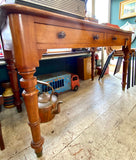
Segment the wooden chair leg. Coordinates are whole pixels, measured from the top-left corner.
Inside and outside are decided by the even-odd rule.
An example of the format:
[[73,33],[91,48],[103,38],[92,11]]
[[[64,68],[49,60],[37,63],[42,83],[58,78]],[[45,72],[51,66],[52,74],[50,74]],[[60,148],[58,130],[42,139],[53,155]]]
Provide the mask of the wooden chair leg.
[[0,124],[0,147],[2,151],[3,149],[4,151],[5,147],[3,139],[1,126],[1,121]]

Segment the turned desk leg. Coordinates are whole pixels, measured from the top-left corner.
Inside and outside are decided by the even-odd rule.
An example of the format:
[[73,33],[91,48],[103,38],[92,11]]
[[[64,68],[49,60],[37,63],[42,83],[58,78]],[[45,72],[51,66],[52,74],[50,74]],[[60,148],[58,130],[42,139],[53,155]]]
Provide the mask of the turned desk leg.
[[94,71],[95,67],[94,69],[95,65],[95,54],[96,48],[91,48],[90,51],[92,52],[92,56],[91,60],[92,60],[91,72],[92,76],[92,80],[94,80]]
[[14,59],[11,51],[4,51],[4,55],[6,63],[7,63],[7,67],[10,80],[11,84],[12,92],[13,90],[15,102],[14,103],[17,108],[17,111],[20,112],[22,111],[22,105],[21,107],[22,102],[20,98],[19,88],[18,84],[17,73],[14,62]]
[[[1,125],[1,121],[0,123],[0,149],[3,150],[5,149],[4,140],[3,139]],[[0,95],[0,113],[1,111],[1,105],[3,105],[4,101],[2,95]]]
[[94,70],[95,60],[94,56],[95,58],[95,52],[92,52],[92,80],[94,80]]
[[0,95],[0,113],[2,110],[2,105],[4,104],[4,100],[2,95]]
[[123,65],[123,69],[122,82],[122,90],[125,90],[125,87],[127,83],[126,82],[127,74],[128,70],[129,56],[129,51],[128,47],[123,46],[122,49],[124,53],[124,58]]
[[27,71],[23,73],[18,73],[23,77],[20,81],[21,85],[21,87],[25,89],[24,90],[22,94],[23,95],[26,107],[29,121],[29,125],[31,129],[33,141],[32,139],[31,147],[35,149],[35,153],[36,153],[38,157],[42,155],[42,147],[44,140],[41,136],[40,131],[40,121],[38,107],[38,91],[35,87],[35,86],[37,83],[37,79],[33,75],[35,71],[27,72]]
[[2,106],[4,102],[3,99],[2,95],[0,95],[0,113],[2,110]]
[[1,121],[0,124],[0,147],[2,151],[3,149],[4,151],[5,147],[3,139],[1,126]]

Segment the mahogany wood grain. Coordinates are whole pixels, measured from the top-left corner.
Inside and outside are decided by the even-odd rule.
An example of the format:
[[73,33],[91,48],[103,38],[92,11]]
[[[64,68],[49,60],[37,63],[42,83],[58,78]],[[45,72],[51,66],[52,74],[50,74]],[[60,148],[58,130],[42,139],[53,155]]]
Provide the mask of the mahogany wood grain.
[[[33,75],[35,71],[35,68],[39,66],[39,61],[42,56],[42,51],[52,48],[78,48],[106,46],[124,46],[123,50],[124,52],[124,60],[123,79],[122,88],[125,89],[127,71],[128,61],[128,55],[130,50],[131,44],[131,32],[130,32],[104,25],[101,25],[96,23],[78,19],[65,16],[46,11],[19,5],[13,4],[11,5],[6,5],[0,6],[1,12],[6,13],[9,18],[11,32],[12,34],[14,54],[15,56],[15,63],[19,73],[22,76],[21,83],[22,88],[24,88],[23,95],[28,114],[29,124],[31,128],[32,136],[32,146],[35,150],[38,155],[41,153],[42,149],[43,139],[40,133],[40,121],[38,111],[38,91],[34,88],[37,83],[37,79]],[[59,32],[65,32],[66,36],[62,38],[58,38]]]
[[[76,44],[86,44],[91,43],[88,45],[97,45],[98,42],[100,46],[103,44],[104,34],[103,32],[98,32],[83,30],[79,30],[71,28],[67,28],[58,26],[53,26],[41,24],[35,24],[35,31],[37,44],[39,49],[43,47],[44,48],[43,44],[47,44],[51,45],[55,44],[54,47],[57,48],[58,48],[58,45],[62,45],[63,48],[68,45],[73,45],[74,48]],[[63,31],[66,35],[65,38],[61,38],[59,39],[57,35],[59,33]],[[99,36],[99,39],[95,40],[93,39],[95,35]],[[47,37],[42,35],[48,35]],[[48,45],[47,48],[49,48]],[[69,46],[68,48],[70,48]]]

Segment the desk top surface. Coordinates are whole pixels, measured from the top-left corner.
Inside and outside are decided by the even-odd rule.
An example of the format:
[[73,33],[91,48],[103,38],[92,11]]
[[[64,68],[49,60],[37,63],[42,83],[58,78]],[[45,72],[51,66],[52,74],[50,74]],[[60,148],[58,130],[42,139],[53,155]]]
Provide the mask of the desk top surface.
[[2,29],[3,21],[6,20],[7,16],[9,17],[9,22],[12,35],[14,56],[15,55],[16,66],[18,70],[22,76],[27,77],[28,71],[30,76],[35,72],[35,67],[39,67],[39,60],[41,59],[42,55],[47,49],[60,48],[80,48],[110,46],[123,46],[124,50],[125,63],[124,66],[123,89],[125,86],[125,80],[127,68],[129,53],[131,46],[131,38],[132,32],[123,30],[102,24],[97,24],[97,23],[79,19],[66,16],[42,10],[21,5],[13,4],[9,4],[0,6],[0,29]]
[[[88,20],[83,20],[67,16],[66,16],[59,14],[47,11],[34,8],[26,6],[15,4],[8,4],[4,5],[1,5],[0,8],[1,12],[2,13],[7,15],[16,13],[19,14],[25,14],[35,16],[46,18],[53,19],[64,20],[62,21],[73,23],[77,25],[77,24],[86,26],[95,27],[100,29],[104,29],[116,31],[132,34],[132,32],[128,31],[126,31],[116,28],[109,26],[107,26],[103,24],[98,24],[94,22],[86,21]],[[0,13],[0,17],[1,15]]]

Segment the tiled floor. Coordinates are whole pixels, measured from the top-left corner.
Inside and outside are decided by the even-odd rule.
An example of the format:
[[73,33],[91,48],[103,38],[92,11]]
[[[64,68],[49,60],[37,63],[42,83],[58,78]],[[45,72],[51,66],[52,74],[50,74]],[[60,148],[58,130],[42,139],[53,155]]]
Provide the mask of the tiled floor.
[[[112,76],[111,74],[110,76],[106,75],[102,80],[98,81],[98,77],[96,77],[94,81],[88,80],[84,81],[80,81],[81,86],[77,92],[69,91],[59,96],[59,99],[63,101],[60,114],[56,115],[54,119],[47,123],[41,125],[41,131],[45,141],[43,148],[43,156],[39,160],[81,160],[79,159],[88,160],[136,160],[136,86],[125,91],[126,92],[122,91],[121,83],[121,79],[120,75]],[[4,109],[0,116],[5,144],[6,149],[4,151],[0,151],[0,160],[37,160],[33,150],[30,146],[31,137],[30,130],[27,124],[27,116],[26,111],[23,105],[23,113],[17,113],[15,108],[9,109]]]

